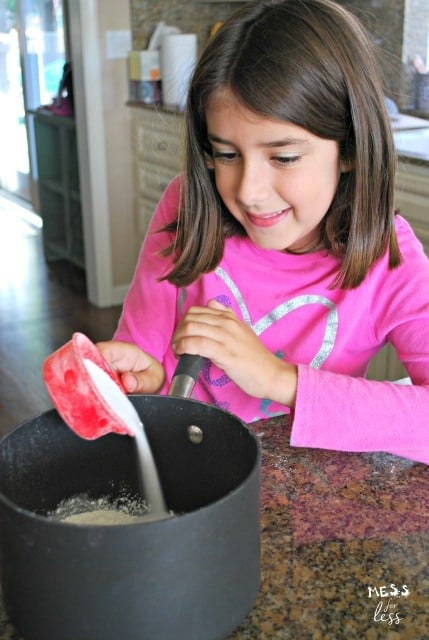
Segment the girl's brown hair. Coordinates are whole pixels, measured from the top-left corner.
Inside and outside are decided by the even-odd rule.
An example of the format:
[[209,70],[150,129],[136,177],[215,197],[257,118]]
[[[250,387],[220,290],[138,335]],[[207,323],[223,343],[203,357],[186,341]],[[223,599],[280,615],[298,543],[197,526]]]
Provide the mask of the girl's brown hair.
[[341,158],[351,169],[342,174],[336,194],[322,224],[322,243],[328,251],[341,258],[341,270],[334,285],[352,289],[359,285],[374,262],[388,249],[391,269],[399,264],[400,256],[395,234],[393,195],[396,158],[391,130],[371,41],[358,19],[345,9],[329,0],[257,0],[239,9],[217,32],[205,48],[192,76],[186,109],[185,165],[178,218],[174,224],[175,242],[165,253],[174,256],[173,268],[166,278],[178,287],[191,283],[201,274],[213,270],[222,258],[225,238],[235,233],[244,233],[222,203],[215,186],[213,173],[206,164],[210,154],[205,115],[207,104],[214,91],[226,86],[248,109],[258,114],[295,124],[322,138],[338,141]]

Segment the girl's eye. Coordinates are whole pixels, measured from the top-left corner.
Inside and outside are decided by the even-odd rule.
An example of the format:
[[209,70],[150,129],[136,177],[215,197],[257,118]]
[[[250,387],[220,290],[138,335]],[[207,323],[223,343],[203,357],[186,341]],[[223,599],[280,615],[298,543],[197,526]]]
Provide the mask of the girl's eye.
[[238,152],[229,152],[213,151],[212,157],[223,162],[231,162],[235,160],[238,156]]
[[296,155],[294,156],[277,156],[275,157],[275,161],[282,165],[291,165],[299,161],[300,160],[300,156]]
[[[212,150],[212,160],[216,160],[222,163],[229,163],[236,162],[240,157],[239,152],[233,151],[220,151]],[[271,157],[271,160],[278,164],[282,166],[290,166],[300,161],[301,157],[298,155],[276,156]]]

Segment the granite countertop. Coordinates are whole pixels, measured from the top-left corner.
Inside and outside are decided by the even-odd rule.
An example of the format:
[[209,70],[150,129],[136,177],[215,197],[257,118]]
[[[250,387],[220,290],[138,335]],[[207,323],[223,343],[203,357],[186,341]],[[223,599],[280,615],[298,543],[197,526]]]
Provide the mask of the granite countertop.
[[423,129],[393,131],[394,139],[399,159],[429,167],[429,126]]
[[[352,454],[314,449],[290,448],[290,428],[287,416],[256,423],[252,427],[259,437],[262,447],[261,525],[262,529],[261,586],[253,609],[237,630],[230,636],[230,640],[339,640],[346,639],[429,640],[429,467],[387,454]],[[10,624],[0,606],[0,639],[5,640],[21,640]]]
[[406,114],[399,113],[395,115],[391,115],[391,123],[393,131],[408,130],[413,130],[425,128],[429,128],[429,120],[422,118],[413,116]]
[[399,159],[429,167],[429,120],[404,114],[397,114],[391,121],[395,145],[398,153]]
[[[255,425],[260,434],[263,454],[262,503],[262,582],[259,594],[251,614],[231,638],[235,640],[307,640],[378,639],[429,640],[429,467],[387,454],[356,454],[289,447],[290,428],[284,419],[277,418]],[[397,597],[384,596],[394,583],[404,595]],[[394,622],[389,624],[389,612]]]

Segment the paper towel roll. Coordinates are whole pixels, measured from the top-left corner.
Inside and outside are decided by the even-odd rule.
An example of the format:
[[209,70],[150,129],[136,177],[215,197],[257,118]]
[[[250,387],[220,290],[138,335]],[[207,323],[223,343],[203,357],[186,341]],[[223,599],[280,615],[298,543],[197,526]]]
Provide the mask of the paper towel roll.
[[185,105],[190,78],[197,59],[197,38],[196,34],[175,34],[171,35],[165,35],[162,40],[161,53],[161,70],[163,103],[168,106],[173,106],[183,110]]

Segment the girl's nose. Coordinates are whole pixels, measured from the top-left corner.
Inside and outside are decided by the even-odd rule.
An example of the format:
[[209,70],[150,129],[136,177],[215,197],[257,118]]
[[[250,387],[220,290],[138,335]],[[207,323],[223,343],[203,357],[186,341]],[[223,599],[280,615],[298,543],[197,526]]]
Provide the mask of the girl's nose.
[[270,191],[270,184],[262,163],[253,163],[244,161],[242,165],[242,169],[237,190],[237,199],[244,205],[248,207],[262,203],[268,198]]

